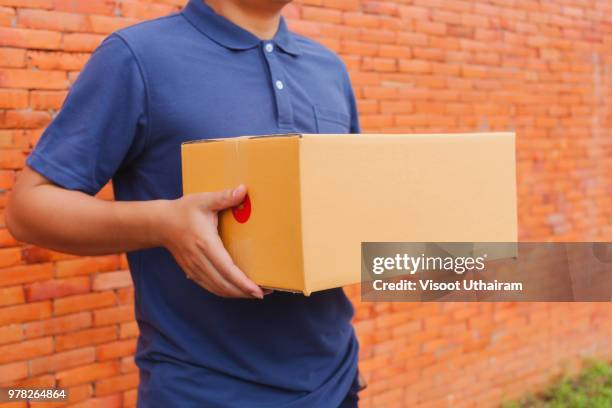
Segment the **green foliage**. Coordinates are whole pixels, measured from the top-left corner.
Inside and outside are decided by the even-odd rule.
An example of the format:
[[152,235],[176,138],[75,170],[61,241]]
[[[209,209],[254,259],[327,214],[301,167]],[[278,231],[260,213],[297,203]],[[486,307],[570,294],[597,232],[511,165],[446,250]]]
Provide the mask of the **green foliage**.
[[588,362],[584,371],[577,377],[571,378],[567,376],[563,378],[556,383],[548,390],[535,396],[529,396],[520,400],[503,404],[503,408],[612,408],[612,364],[603,362],[593,361]]

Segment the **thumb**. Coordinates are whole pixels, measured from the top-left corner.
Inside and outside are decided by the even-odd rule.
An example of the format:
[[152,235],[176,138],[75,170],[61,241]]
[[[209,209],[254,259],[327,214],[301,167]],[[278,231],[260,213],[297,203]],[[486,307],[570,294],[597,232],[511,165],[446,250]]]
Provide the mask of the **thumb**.
[[233,189],[228,189],[223,191],[213,192],[207,193],[207,206],[209,210],[217,211],[236,206],[240,204],[244,200],[247,190],[245,185],[241,184],[239,186]]

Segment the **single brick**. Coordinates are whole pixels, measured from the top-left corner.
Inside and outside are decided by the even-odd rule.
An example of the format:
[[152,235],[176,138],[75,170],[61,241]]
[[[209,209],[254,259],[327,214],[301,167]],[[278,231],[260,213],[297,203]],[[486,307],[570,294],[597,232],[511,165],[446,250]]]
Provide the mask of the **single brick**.
[[127,271],[123,271],[100,273],[96,274],[93,281],[93,291],[101,291],[111,289],[123,288],[128,287],[132,285],[132,280],[130,274],[130,272],[126,270]]
[[41,110],[52,110],[59,111],[66,97],[67,91],[31,91],[30,93],[29,104],[31,108]]
[[5,383],[26,378],[28,375],[28,362],[18,362],[16,363],[6,364],[0,365],[0,383]]
[[63,0],[54,0],[53,5],[55,10],[73,13],[86,14],[103,14],[110,15],[115,12],[115,2],[107,0],[89,0],[85,1]]
[[88,347],[62,352],[57,352],[49,356],[33,359],[30,363],[30,371],[32,375],[37,375],[47,373],[53,373],[62,370],[96,362],[96,356],[95,349],[92,347]]
[[109,256],[91,257],[85,257],[63,261],[56,262],[56,273],[57,277],[66,277],[91,274],[97,272],[110,271],[118,269],[120,260],[118,255],[110,255]]
[[0,346],[0,364],[4,364],[16,361],[25,360],[38,356],[51,354],[53,351],[53,339],[50,337],[31,340],[27,340],[17,343]]
[[0,269],[0,286],[7,286],[32,282],[49,279],[53,277],[53,265],[49,263],[45,263],[43,264],[25,265],[10,267],[12,268],[4,268]]
[[138,373],[132,373],[100,380],[95,382],[95,396],[103,396],[135,388],[138,384]]
[[69,34],[64,34],[62,39],[61,48],[63,51],[76,52],[91,52],[96,49],[105,37],[104,35],[84,33],[71,33]]
[[11,306],[2,308],[0,315],[0,326],[8,325],[8,324],[25,322],[47,318],[51,316],[51,302],[46,301],[44,302],[28,303],[20,305]]
[[20,324],[11,324],[9,325],[0,327],[0,344],[14,343],[19,341],[23,339],[23,332],[22,328]]
[[136,348],[136,339],[128,339],[99,345],[96,349],[96,357],[97,361],[102,361],[114,359],[131,355],[135,352]]
[[28,107],[28,102],[27,91],[18,89],[0,89],[0,109],[22,109]]
[[92,325],[92,316],[90,312],[83,312],[74,314],[24,324],[24,333],[26,338],[32,338],[36,337],[54,335],[73,331],[89,327]]
[[134,320],[134,306],[131,304],[128,305],[115,307],[96,310],[94,312],[94,326],[103,326],[122,322]]
[[110,362],[95,363],[61,371],[56,374],[59,387],[63,387],[82,384],[97,380],[99,379],[111,377],[119,373],[119,362],[115,361],[108,361]]
[[19,9],[17,14],[20,27],[29,28],[68,32],[81,31],[89,31],[88,19],[84,15],[63,12],[32,9]]
[[30,89],[34,88],[39,89],[66,89],[68,83],[66,73],[61,71],[36,71],[29,69],[2,68],[0,71],[0,87],[5,88],[25,88]]
[[56,299],[53,302],[53,306],[54,314],[58,316],[85,310],[89,310],[96,309],[115,304],[116,302],[115,294],[111,291],[105,291],[107,292],[94,293],[72,296]]
[[25,299],[23,288],[22,286],[13,286],[9,287],[0,287],[0,306],[6,306],[24,303]]
[[61,44],[62,37],[61,33],[44,30],[36,30],[19,28],[5,27],[0,27],[0,46],[20,48],[47,49],[58,49]]
[[155,3],[132,0],[123,0],[120,5],[120,15],[124,17],[143,19],[151,19],[167,15],[177,10],[180,5],[173,6],[169,4]]
[[59,351],[108,342],[117,339],[118,335],[117,328],[114,326],[103,327],[78,331],[62,335],[58,335],[55,339],[55,346],[57,351]]
[[90,57],[90,53],[85,53],[50,51],[28,50],[26,54],[26,62],[28,67],[34,67],[43,70],[77,71],[82,69],[87,61]]
[[120,333],[119,337],[123,339],[128,338],[137,337],[139,334],[139,328],[136,322],[134,320],[133,322],[129,322],[121,323],[120,326]]

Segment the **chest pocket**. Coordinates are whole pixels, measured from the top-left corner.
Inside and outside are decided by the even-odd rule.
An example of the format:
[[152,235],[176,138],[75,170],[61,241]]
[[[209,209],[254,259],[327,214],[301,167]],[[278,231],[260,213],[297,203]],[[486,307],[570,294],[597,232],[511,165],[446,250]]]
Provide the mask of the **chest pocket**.
[[314,110],[317,128],[317,132],[323,134],[327,133],[336,134],[341,134],[348,133],[350,129],[350,118],[348,114],[337,109],[332,109],[315,105]]

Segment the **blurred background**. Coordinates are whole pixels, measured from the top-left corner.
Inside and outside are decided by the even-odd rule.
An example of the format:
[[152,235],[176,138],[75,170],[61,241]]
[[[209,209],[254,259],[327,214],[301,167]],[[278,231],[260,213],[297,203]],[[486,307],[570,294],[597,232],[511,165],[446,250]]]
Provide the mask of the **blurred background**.
[[[511,130],[517,133],[519,228],[521,241],[612,241],[612,0],[409,0],[387,1],[335,0],[299,0],[287,7],[285,14],[291,29],[320,41],[340,55],[348,67],[358,101],[363,132],[445,132]],[[360,303],[358,286],[346,289],[356,305],[355,325],[361,344],[361,369],[370,386],[363,394],[361,407],[491,407],[548,386],[561,372],[578,370],[586,356],[612,360],[612,309],[609,303]],[[7,233],[2,216],[0,223],[0,385],[69,387],[71,407],[135,407],[138,376],[132,357],[138,331],[132,312],[133,290],[123,255],[80,258],[20,244]],[[0,0],[0,213],[29,151],[59,109],[67,91],[93,50],[110,33],[122,27],[180,10],[185,0]],[[108,186],[100,196],[112,199]],[[47,403],[29,406],[55,406]]]

